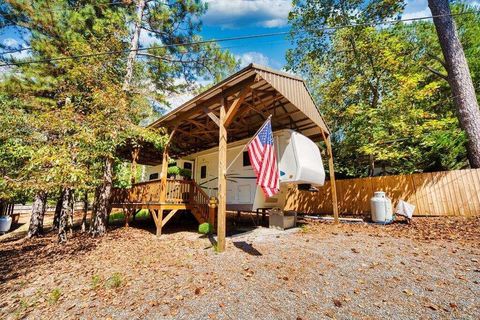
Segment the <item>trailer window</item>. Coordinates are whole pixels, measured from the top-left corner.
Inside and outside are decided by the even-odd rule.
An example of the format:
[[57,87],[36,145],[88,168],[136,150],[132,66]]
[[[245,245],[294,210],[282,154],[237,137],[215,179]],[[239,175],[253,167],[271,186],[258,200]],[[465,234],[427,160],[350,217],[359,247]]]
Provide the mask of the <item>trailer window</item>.
[[153,180],[158,179],[159,174],[158,173],[154,173],[149,175],[149,180]]
[[204,166],[201,166],[201,179],[205,179],[207,175],[207,168],[204,164]]
[[243,154],[243,165],[244,167],[249,166],[251,166],[250,159],[249,155],[247,151],[244,151]]

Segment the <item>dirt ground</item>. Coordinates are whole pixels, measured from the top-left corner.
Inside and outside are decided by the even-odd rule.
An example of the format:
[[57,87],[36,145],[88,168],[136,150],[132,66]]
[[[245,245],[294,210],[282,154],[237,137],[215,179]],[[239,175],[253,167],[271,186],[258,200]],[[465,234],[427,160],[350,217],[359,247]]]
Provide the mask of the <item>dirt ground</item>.
[[55,319],[371,319],[479,319],[480,312],[480,219],[416,218],[411,225],[397,223],[387,226],[364,224],[343,224],[336,226],[330,223],[308,222],[300,228],[284,232],[261,228],[228,238],[226,253],[217,254],[209,239],[195,232],[195,227],[173,226],[167,232],[158,239],[145,223],[127,229],[122,227],[112,228],[106,237],[95,239],[77,233],[65,246],[57,246],[55,236],[51,234],[36,240],[3,240],[0,244],[0,318]]

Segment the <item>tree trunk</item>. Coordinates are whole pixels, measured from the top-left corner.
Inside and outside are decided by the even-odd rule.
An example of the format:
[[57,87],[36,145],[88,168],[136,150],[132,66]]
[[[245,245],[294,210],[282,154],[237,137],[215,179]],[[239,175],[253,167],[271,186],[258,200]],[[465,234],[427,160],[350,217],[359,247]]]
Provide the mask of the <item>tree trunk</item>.
[[73,234],[74,219],[74,215],[75,195],[75,191],[72,189],[69,194],[68,203],[68,223],[70,236],[74,235]]
[[84,208],[83,209],[83,213],[81,225],[81,231],[82,233],[86,232],[86,224],[88,209],[88,191],[85,191],[84,193],[83,204]]
[[107,222],[110,206],[110,200],[112,187],[113,169],[113,159],[107,158],[106,160],[105,158],[103,181],[100,189],[98,195],[96,203],[96,211],[93,216],[91,223],[92,225],[91,232],[93,236],[103,236],[106,232]]
[[457,109],[460,124],[466,133],[468,140],[467,146],[469,161],[472,168],[480,168],[480,112],[476,96],[467,61],[461,44],[458,37],[455,24],[451,15],[448,0],[428,0],[429,6],[432,13],[435,26],[445,60],[448,74],[448,79],[453,95],[453,99]]
[[124,80],[123,89],[125,91],[129,91],[133,76],[134,63],[137,55],[137,50],[139,46],[139,40],[141,31],[141,27],[144,9],[145,9],[145,0],[136,0],[136,17],[134,25],[133,35],[131,40],[130,49],[131,50],[128,56],[127,60],[126,75]]
[[60,188],[60,192],[59,197],[57,201],[54,215],[53,224],[53,230],[58,230],[59,226],[60,214],[61,214],[62,206],[63,199],[65,192],[64,188]]
[[64,188],[64,195],[62,199],[61,211],[60,214],[59,218],[58,239],[59,243],[65,243],[67,240],[67,235],[66,233],[67,229],[68,221],[70,206],[71,193],[72,191],[69,187],[65,187],[67,188]]
[[32,206],[32,211],[29,228],[27,236],[29,238],[38,236],[43,234],[43,224],[46,207],[47,196],[46,192],[42,191],[38,191],[35,195],[34,202]]

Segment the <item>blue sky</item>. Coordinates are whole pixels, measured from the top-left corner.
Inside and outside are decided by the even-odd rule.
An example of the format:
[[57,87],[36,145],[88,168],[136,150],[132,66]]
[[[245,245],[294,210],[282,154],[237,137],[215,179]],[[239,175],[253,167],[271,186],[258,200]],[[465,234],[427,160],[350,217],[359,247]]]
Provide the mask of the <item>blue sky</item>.
[[[269,33],[280,32],[289,30],[287,18],[291,7],[291,0],[208,0],[209,10],[204,18],[204,30],[201,34],[206,38],[220,38],[251,34]],[[276,69],[282,69],[285,64],[285,52],[290,46],[290,42],[283,36],[276,36],[267,38],[222,43],[222,46],[227,47],[241,60],[243,65],[254,62],[266,65]],[[427,5],[427,0],[409,0],[403,17],[408,18],[430,16],[431,13]]]
[[[281,32],[289,30],[287,17],[291,7],[291,0],[207,0],[209,9],[203,19],[204,27],[201,35],[206,39],[231,37],[252,34]],[[267,65],[276,69],[282,69],[285,64],[285,53],[291,44],[284,35],[274,37],[226,42],[221,42],[222,46],[229,49],[240,60],[242,65],[246,65],[251,62]],[[404,14],[405,18],[424,16],[429,16],[430,12],[427,6],[427,0],[409,0]],[[14,44],[20,39],[13,33],[8,31],[0,34],[0,42]],[[148,43],[150,39],[146,31],[142,36],[144,43]],[[24,51],[23,55],[28,54]]]

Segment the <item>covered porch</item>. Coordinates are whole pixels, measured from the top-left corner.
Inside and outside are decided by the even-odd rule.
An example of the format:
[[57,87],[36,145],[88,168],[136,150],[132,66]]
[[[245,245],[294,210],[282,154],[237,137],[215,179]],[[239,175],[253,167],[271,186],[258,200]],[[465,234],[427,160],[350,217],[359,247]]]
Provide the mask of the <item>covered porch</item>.
[[[112,200],[112,207],[121,208],[131,213],[139,209],[151,210],[157,229],[157,235],[161,234],[161,229],[178,210],[190,210],[199,223],[208,222],[217,226],[218,250],[223,251],[225,247],[227,197],[227,143],[233,142],[252,137],[265,121],[271,116],[272,130],[291,129],[304,135],[314,141],[323,141],[326,147],[332,190],[332,196],[335,220],[338,221],[333,162],[329,131],[302,79],[290,74],[251,64],[157,120],[151,126],[166,129],[169,135],[168,142],[162,155],[147,146],[122,150],[123,157],[131,160],[134,168],[137,164],[154,165],[161,165],[160,179],[147,182],[136,183],[129,189],[114,189]],[[218,146],[218,181],[217,198],[215,202],[192,180],[179,180],[167,179],[167,173],[169,158],[180,159],[194,153],[209,149]],[[163,212],[168,213],[164,218]]]

